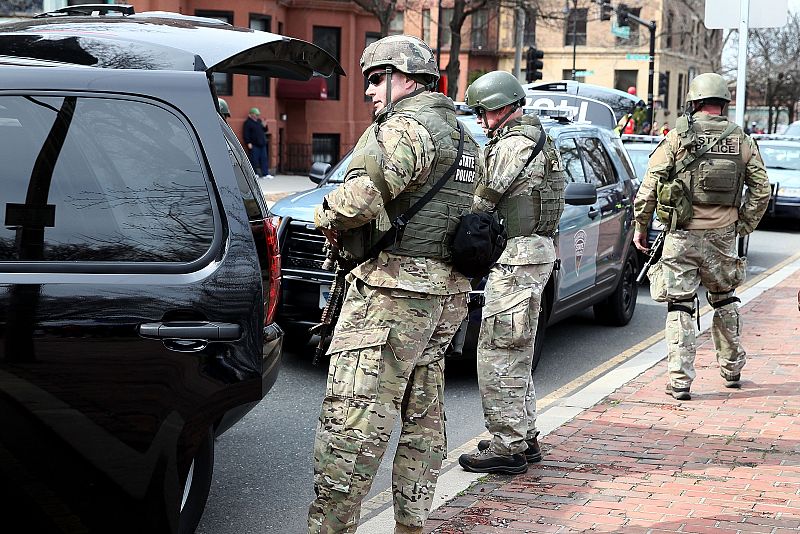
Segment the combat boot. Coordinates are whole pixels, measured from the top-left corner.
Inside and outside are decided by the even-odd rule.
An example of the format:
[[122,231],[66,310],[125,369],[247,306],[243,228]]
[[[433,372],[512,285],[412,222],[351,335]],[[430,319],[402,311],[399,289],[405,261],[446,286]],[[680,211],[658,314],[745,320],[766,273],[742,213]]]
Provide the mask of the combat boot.
[[[542,454],[540,446],[538,443],[537,437],[539,433],[537,432],[533,438],[525,440],[528,446],[528,448],[523,452],[527,463],[536,463],[542,461]],[[491,444],[491,440],[479,440],[477,447],[479,451],[487,450]]]
[[410,526],[406,525],[396,522],[394,533],[397,534],[423,534],[423,526]]
[[465,471],[484,473],[521,474],[527,472],[528,466],[524,454],[520,453],[506,456],[497,454],[490,447],[471,454],[462,454],[459,458],[459,463]]
[[688,388],[673,388],[669,383],[666,387],[665,393],[672,396],[675,400],[691,400],[690,389]]
[[740,377],[740,373],[729,378],[723,377],[725,380],[725,388],[741,389]]

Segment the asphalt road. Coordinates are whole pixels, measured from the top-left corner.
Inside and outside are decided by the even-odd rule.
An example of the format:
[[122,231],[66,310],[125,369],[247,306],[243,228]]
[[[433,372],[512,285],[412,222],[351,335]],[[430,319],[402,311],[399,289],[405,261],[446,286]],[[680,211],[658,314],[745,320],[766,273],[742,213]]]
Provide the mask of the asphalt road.
[[[214,479],[207,507],[198,531],[202,534],[247,534],[264,533],[287,534],[304,532],[307,507],[313,496],[312,465],[314,432],[325,384],[325,369],[312,367],[310,353],[285,353],[281,373],[273,389],[251,413],[217,441]],[[591,310],[548,328],[542,360],[536,372],[537,395],[541,398],[663,329],[666,308],[650,300],[647,286],[641,286],[634,316],[630,324],[623,328],[606,327],[595,324]],[[485,430],[473,362],[449,362],[446,372],[447,433],[449,449],[454,449]],[[766,225],[751,236],[748,263],[749,276],[760,274],[800,250],[800,224],[782,222]],[[389,488],[391,463],[397,436],[397,428],[373,487],[372,495]]]

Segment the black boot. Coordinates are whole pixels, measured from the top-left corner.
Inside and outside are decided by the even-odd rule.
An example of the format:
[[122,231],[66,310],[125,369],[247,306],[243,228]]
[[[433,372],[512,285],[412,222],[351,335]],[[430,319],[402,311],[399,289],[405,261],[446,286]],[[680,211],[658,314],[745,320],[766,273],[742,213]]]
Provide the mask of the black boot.
[[668,384],[666,387],[665,394],[670,395],[677,400],[691,400],[690,389],[688,388],[675,388]]
[[[538,433],[533,438],[525,440],[528,446],[528,447],[524,454],[527,463],[536,463],[542,461],[542,454],[540,446],[537,439]],[[481,451],[488,449],[491,444],[491,440],[480,440],[477,446],[478,450]]]
[[527,471],[528,465],[524,455],[520,453],[508,456],[505,456],[494,453],[491,447],[471,454],[462,454],[459,458],[459,463],[465,471],[485,473],[521,474]]
[[723,377],[725,380],[725,388],[741,389],[740,377],[739,373],[729,378]]

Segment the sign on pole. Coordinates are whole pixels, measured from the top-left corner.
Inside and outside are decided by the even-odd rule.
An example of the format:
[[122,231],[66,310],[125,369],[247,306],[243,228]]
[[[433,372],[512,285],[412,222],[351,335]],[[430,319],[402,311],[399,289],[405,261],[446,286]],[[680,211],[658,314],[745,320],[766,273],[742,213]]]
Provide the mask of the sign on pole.
[[736,104],[736,123],[743,127],[746,90],[746,68],[748,33],[749,28],[781,27],[786,24],[788,17],[788,0],[717,0],[706,0],[704,25],[710,29],[739,29],[737,69]]

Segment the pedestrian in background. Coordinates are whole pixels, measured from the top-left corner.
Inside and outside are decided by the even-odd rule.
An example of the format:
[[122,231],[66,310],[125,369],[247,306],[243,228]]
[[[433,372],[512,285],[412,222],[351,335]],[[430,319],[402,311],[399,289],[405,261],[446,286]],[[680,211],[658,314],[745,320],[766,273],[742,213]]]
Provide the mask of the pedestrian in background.
[[437,478],[446,450],[444,410],[444,352],[467,312],[466,297],[471,288],[469,280],[451,267],[448,246],[462,212],[468,212],[480,173],[479,146],[463,129],[463,152],[455,174],[407,224],[403,232],[374,258],[364,258],[398,216],[426,194],[451,168],[459,151],[460,135],[453,102],[442,93],[432,92],[440,76],[433,52],[421,39],[399,34],[379,39],[364,50],[360,65],[369,85],[364,93],[372,99],[376,118],[357,142],[343,185],[328,194],[315,212],[315,224],[345,256],[360,262],[347,277],[348,289],[328,352],[331,358],[326,389],[314,446],[314,484],[316,497],[309,507],[309,533],[356,532],[362,499],[367,494],[399,414],[403,425],[394,461],[392,482],[396,533],[421,533],[431,508]]
[[727,120],[726,107],[732,98],[724,79],[716,73],[704,73],[691,80],[686,100],[692,108],[692,113],[678,118],[675,127],[657,147],[650,158],[647,172],[635,200],[635,247],[644,252],[648,252],[647,233],[655,209],[667,229],[661,260],[648,272],[652,299],[667,303],[668,309],[665,331],[668,369],[667,393],[680,400],[689,400],[691,384],[695,377],[695,325],[693,318],[699,304],[696,294],[700,282],[705,287],[707,300],[715,310],[711,330],[721,374],[727,388],[738,388],[747,356],[740,342],[741,323],[735,290],[743,281],[746,273],[746,259],[737,255],[737,235],[744,236],[753,232],[768,206],[771,191],[766,170],[755,143],[739,126]]
[[493,71],[480,77],[466,91],[466,102],[475,112],[481,125],[490,139],[485,150],[485,180],[476,188],[473,211],[497,212],[508,233],[507,247],[488,276],[484,292],[485,300],[478,343],[477,373],[486,426],[493,438],[478,443],[478,452],[460,455],[459,463],[466,471],[517,474],[527,472],[528,462],[539,462],[542,457],[537,439],[536,420],[536,397],[531,369],[542,293],[553,269],[556,256],[553,238],[564,206],[565,174],[559,152],[544,131],[537,116],[523,115],[525,92],[515,76],[503,71]]
[[227,103],[224,99],[218,97],[218,111],[227,124],[231,115],[229,107]]
[[258,175],[267,178],[271,178],[269,170],[269,159],[267,141],[267,136],[268,128],[265,121],[261,117],[260,111],[256,106],[250,109],[248,116],[243,125],[243,139],[246,145],[251,163],[254,169]]

